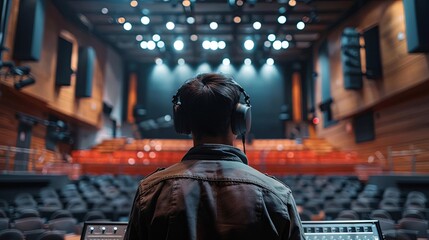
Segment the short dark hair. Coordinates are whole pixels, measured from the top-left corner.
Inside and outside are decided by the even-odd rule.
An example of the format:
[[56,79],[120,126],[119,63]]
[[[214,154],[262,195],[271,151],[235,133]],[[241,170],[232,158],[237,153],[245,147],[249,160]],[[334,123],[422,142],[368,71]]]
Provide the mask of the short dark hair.
[[240,99],[240,90],[233,78],[222,74],[212,73],[208,73],[204,74],[201,74],[187,81],[179,90],[180,99],[182,108],[190,127],[192,133],[196,138],[200,138],[203,136],[223,136],[228,133],[229,128],[231,128],[231,118],[233,110]]

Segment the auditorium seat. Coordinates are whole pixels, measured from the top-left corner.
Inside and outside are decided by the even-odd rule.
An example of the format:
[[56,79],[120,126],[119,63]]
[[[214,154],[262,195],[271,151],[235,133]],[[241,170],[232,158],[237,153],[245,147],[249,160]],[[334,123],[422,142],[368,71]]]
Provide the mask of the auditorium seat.
[[64,234],[60,233],[62,232],[54,231],[46,231],[46,232],[40,235],[36,240],[64,240],[65,238]]
[[340,212],[336,218],[336,220],[359,220],[360,218],[357,212],[353,210],[344,210]]
[[410,230],[398,229],[396,230],[391,230],[383,231],[384,237],[385,235],[385,240],[417,240],[417,236],[418,232],[416,231]]
[[417,209],[405,209],[402,214],[402,218],[414,218],[418,219],[425,220],[425,216],[424,213]]
[[392,218],[389,212],[383,209],[376,209],[371,212],[370,217],[372,219],[385,219],[392,220]]
[[0,218],[7,218],[8,217],[6,213],[3,209],[0,209]]
[[101,221],[107,221],[105,214],[101,211],[97,210],[92,210],[94,211],[90,211],[84,216],[83,221],[83,222],[88,221],[96,221],[94,220]]
[[428,228],[428,221],[420,219],[412,218],[403,218],[398,221],[398,228],[401,229],[418,231],[417,237],[420,238],[428,238],[427,232]]
[[0,240],[25,240],[25,236],[24,235],[20,230],[16,229],[7,229],[0,231]]
[[42,218],[38,217],[30,217],[26,218],[16,219],[12,224],[13,228],[17,229],[23,232],[26,231],[34,230],[39,229],[43,229],[45,226],[45,222]]
[[50,216],[49,220],[57,219],[62,218],[66,218],[73,217],[73,216],[69,210],[61,209],[56,211]]
[[37,230],[24,231],[23,233],[25,237],[26,240],[38,240],[41,235],[47,231],[46,229],[35,229]]
[[69,217],[67,218],[61,218],[55,219],[48,221],[48,228],[51,230],[63,231],[66,233],[68,233],[79,234],[78,229],[77,220],[74,218]]
[[401,192],[399,188],[393,187],[388,187],[384,190],[383,195],[383,199],[400,199],[401,197]]
[[10,222],[9,218],[0,218],[0,230],[8,229],[10,226]]
[[38,210],[37,209],[29,208],[25,208],[23,209],[18,209],[16,215],[15,219],[31,218],[36,217],[40,217],[40,214]]

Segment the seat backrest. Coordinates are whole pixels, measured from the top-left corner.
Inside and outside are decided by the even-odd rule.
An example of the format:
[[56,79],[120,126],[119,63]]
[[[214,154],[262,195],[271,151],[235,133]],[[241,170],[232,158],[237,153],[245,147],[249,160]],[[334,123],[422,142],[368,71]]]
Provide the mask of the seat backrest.
[[34,230],[39,229],[43,229],[44,227],[44,221],[42,218],[38,217],[30,217],[28,218],[16,219],[13,224],[13,227],[19,230],[24,231]]
[[25,236],[24,235],[20,230],[16,229],[8,229],[0,231],[0,240],[25,240]]
[[398,227],[399,229],[412,230],[418,231],[418,233],[417,237],[427,238],[428,222],[428,221],[420,219],[410,218],[403,218],[398,221]]
[[59,233],[61,232],[53,231],[48,231],[39,236],[40,237],[36,240],[64,240],[65,238],[64,234]]
[[64,231],[67,233],[76,233],[77,229],[77,220],[74,218],[69,218],[71,217],[67,218],[62,218],[50,220],[48,223],[49,229],[53,230]]

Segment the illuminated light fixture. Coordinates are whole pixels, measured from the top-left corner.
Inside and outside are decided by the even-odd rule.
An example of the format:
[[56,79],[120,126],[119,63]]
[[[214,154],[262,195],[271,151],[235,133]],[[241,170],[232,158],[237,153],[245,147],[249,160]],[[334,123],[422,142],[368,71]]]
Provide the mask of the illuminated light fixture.
[[268,40],[272,42],[275,41],[276,37],[275,34],[269,34],[268,36]]
[[241,17],[237,16],[236,15],[233,19],[234,23],[238,23],[237,24],[241,22]]
[[298,30],[303,30],[305,27],[305,23],[303,21],[299,21],[296,26]]
[[188,0],[184,0],[182,3],[183,6],[185,7],[189,7],[191,4],[192,3]]
[[130,2],[130,6],[133,7],[137,7],[138,5],[138,1],[134,0],[133,0]]
[[267,40],[267,41],[264,42],[264,46],[267,48],[271,47],[271,42]]
[[109,12],[108,8],[102,8],[101,10],[102,14],[107,14]]
[[186,20],[188,24],[194,24],[195,22],[195,18],[191,16],[186,19],[188,20]]
[[216,30],[218,27],[218,23],[214,22],[211,22],[210,25],[209,25],[212,30]]
[[282,44],[280,40],[275,40],[277,41],[274,41],[272,45],[275,50],[280,50],[282,48]]
[[228,58],[224,58],[222,62],[223,65],[229,65],[230,64],[230,60]]
[[310,22],[310,18],[308,16],[304,16],[303,18],[302,16],[302,21],[306,23]]
[[123,27],[126,31],[130,31],[132,28],[132,24],[128,22],[125,22],[123,26]]
[[252,50],[254,47],[254,43],[253,41],[249,39],[250,40],[246,40],[244,43],[244,46],[246,50]]
[[257,30],[261,29],[261,25],[262,26],[260,22],[257,21],[253,23],[253,27],[256,31]]
[[278,10],[279,14],[283,14],[286,13],[286,8],[284,7],[280,7]]
[[285,40],[281,42],[281,46],[283,49],[287,49],[289,46],[290,45],[288,41]]
[[150,22],[150,18],[148,16],[145,16],[141,17],[141,23],[145,25],[148,25]]
[[183,50],[184,46],[184,44],[182,40],[176,40],[173,45],[176,50],[179,51]]
[[118,23],[122,24],[125,23],[125,18],[124,17],[120,17],[117,19]]
[[218,44],[219,49],[225,49],[226,45],[225,41],[219,41]]
[[280,15],[277,20],[279,24],[283,24],[286,23],[287,19],[284,15]]
[[142,41],[143,40],[143,36],[139,34],[140,35],[136,35],[136,41]]
[[241,0],[237,0],[236,3],[236,5],[240,7],[243,6],[244,2]]
[[147,48],[150,50],[154,50],[156,47],[156,43],[153,41],[148,41],[147,44]]
[[193,33],[190,37],[190,40],[193,41],[197,41],[198,39],[198,35],[194,34]]
[[274,60],[272,58],[268,58],[266,62],[268,65],[274,65]]
[[157,42],[157,47],[159,48],[163,48],[165,45],[166,44],[162,41],[158,41],[160,42]]
[[152,40],[156,42],[160,41],[161,37],[159,36],[161,35],[155,34],[152,36]]
[[297,3],[296,0],[290,0],[289,2],[289,6],[293,7],[296,6]]
[[285,37],[286,40],[288,41],[292,41],[293,38],[291,34],[287,34]]
[[147,41],[143,41],[140,43],[140,47],[143,49],[147,49],[148,47],[148,42]]
[[210,49],[210,41],[206,40],[204,42],[203,40],[202,47],[207,50],[208,49]]
[[156,64],[159,65],[163,64],[163,60],[160,58],[156,58],[155,61]]
[[185,60],[183,58],[179,58],[178,61],[179,66],[180,65],[184,65],[185,64]]
[[246,58],[244,61],[244,64],[247,65],[251,65],[252,62],[250,58]]
[[211,41],[210,44],[210,49],[213,50],[217,50],[218,48],[218,42],[215,41]]
[[173,30],[175,28],[175,24],[172,22],[170,21],[166,23],[166,28],[169,30]]

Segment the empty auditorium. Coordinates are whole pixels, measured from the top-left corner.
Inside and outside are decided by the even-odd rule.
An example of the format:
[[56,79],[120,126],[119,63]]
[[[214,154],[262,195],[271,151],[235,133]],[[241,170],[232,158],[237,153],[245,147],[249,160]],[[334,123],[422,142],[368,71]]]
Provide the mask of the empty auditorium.
[[0,240],[286,240],[429,240],[429,18],[429,0],[0,0]]

